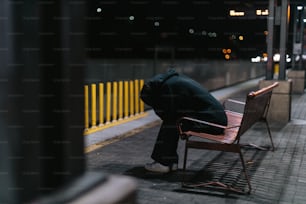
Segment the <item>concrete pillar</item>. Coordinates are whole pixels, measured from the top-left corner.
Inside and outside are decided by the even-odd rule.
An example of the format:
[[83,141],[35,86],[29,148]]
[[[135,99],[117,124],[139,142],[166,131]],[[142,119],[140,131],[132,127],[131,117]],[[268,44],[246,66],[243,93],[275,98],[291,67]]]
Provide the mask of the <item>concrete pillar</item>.
[[280,21],[281,19],[280,26],[280,44],[279,48],[280,58],[279,66],[280,64],[279,75],[279,80],[285,80],[286,78],[286,67],[287,61],[286,63],[287,45],[288,32],[289,18],[289,0],[281,0]]
[[274,43],[275,39],[274,41],[275,19],[275,0],[269,0],[269,14],[267,22],[268,28],[267,43],[267,50],[268,58],[266,72],[266,78],[267,80],[271,80],[273,77],[274,64],[273,60],[273,56],[274,52],[273,53]]
[[[303,69],[302,64],[302,56],[304,44],[304,22],[303,22],[305,10],[305,4],[304,6],[302,2],[296,2],[291,5],[293,13],[293,18],[291,22],[293,23],[293,35],[292,42],[293,40],[292,51],[292,69],[288,70],[287,74],[287,78],[291,80],[292,80],[292,93],[299,94],[300,94],[304,93],[305,85],[305,69]],[[297,59],[298,61],[295,60]]]
[[305,85],[305,70],[288,70],[287,77],[289,79],[292,81],[292,93],[295,94],[302,94],[304,93]]
[[284,81],[286,80],[261,80],[259,83],[259,88],[263,88],[264,87],[272,84],[276,81],[280,83],[278,87],[274,88],[272,95],[270,106],[268,114],[268,121],[274,123],[285,124],[291,120],[291,105],[292,85],[292,81],[290,80]]
[[278,80],[285,80],[286,76],[286,61],[287,47],[286,45],[288,36],[289,14],[289,0],[269,0],[269,6],[268,27],[267,46],[268,58],[266,75],[266,79],[270,81],[273,77],[273,73],[274,67],[273,57],[276,52],[279,52],[280,56],[279,67]]

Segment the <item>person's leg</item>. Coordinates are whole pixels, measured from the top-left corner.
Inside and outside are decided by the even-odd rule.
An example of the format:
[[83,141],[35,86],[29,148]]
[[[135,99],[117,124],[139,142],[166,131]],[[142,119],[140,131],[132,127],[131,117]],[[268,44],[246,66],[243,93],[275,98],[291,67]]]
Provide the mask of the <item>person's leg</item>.
[[163,165],[170,166],[173,164],[177,164],[178,162],[178,157],[177,150],[179,135],[175,124],[171,124],[164,122],[163,123],[159,131],[159,132],[153,151],[151,156],[153,160]]

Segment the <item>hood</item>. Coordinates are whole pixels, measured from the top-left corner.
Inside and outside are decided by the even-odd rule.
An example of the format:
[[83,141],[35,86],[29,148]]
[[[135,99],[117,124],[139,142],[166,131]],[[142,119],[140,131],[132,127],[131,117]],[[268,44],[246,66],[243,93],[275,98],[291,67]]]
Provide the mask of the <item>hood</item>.
[[178,76],[179,75],[174,69],[170,69],[165,73],[156,75],[147,81],[144,85],[141,91],[141,99],[147,104],[151,106],[154,106],[156,103],[160,94],[161,88],[164,83],[170,78],[174,76]]

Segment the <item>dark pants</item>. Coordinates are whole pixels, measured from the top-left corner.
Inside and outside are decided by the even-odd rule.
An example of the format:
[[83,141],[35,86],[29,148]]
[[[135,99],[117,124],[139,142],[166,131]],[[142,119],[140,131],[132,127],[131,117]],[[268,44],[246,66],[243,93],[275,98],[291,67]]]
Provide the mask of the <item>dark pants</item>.
[[169,124],[165,122],[163,122],[160,128],[156,142],[151,156],[152,159],[164,165],[170,165],[174,163],[178,163],[178,158],[177,149],[179,136],[178,131],[175,124]]
[[[167,122],[163,121],[162,125],[161,125],[155,145],[152,153],[151,158],[157,162],[168,166],[173,164],[174,163],[178,163],[178,157],[177,150],[179,135],[177,128],[175,123],[171,122]],[[205,132],[212,134],[219,134],[223,132],[223,130],[218,128],[213,129],[210,127],[192,123],[187,123],[182,126],[186,130],[191,130]]]

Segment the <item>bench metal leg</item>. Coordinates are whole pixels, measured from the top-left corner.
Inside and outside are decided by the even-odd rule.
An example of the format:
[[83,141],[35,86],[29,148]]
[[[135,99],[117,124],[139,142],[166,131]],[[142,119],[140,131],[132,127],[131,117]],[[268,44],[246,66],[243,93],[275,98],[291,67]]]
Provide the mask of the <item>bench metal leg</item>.
[[271,133],[269,125],[267,120],[265,120],[265,122],[268,132],[270,139],[270,141],[272,146],[272,150],[273,152],[275,148],[274,145]]
[[186,176],[186,166],[187,160],[188,148],[187,144],[188,142],[188,138],[186,138],[185,148],[184,153],[183,168],[183,172],[182,187],[183,187],[185,182]]
[[188,152],[188,148],[187,143],[188,143],[188,139],[186,139],[185,148],[184,155],[183,168],[184,172],[186,170],[187,156]]
[[185,146],[184,160],[183,167],[183,174],[182,187],[190,188],[209,187],[217,187],[217,188],[226,190],[238,193],[246,194],[244,193],[250,194],[251,190],[251,185],[249,177],[247,173],[247,169],[244,160],[241,150],[239,146],[237,147],[235,151],[231,151],[229,152],[235,153],[239,153],[241,164],[242,162],[242,168],[244,175],[246,181],[248,186],[248,191],[246,191],[246,192],[242,189],[235,188],[231,186],[218,181],[212,181],[197,183],[186,183],[186,167],[188,152],[188,141],[186,141]]
[[[265,118],[263,121],[265,124],[268,132],[269,138],[271,143],[271,151],[274,151],[275,149],[273,141],[272,136],[268,122]],[[243,147],[247,146],[255,148],[261,150],[266,151],[270,150],[270,148],[268,147],[264,147],[251,143],[243,144],[241,143],[239,144]]]
[[244,159],[242,154],[240,150],[239,152],[240,158],[243,168],[243,169],[245,176],[246,180],[248,184],[249,191],[246,193],[250,193],[251,191],[251,185],[249,177],[247,171]]

